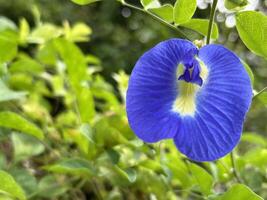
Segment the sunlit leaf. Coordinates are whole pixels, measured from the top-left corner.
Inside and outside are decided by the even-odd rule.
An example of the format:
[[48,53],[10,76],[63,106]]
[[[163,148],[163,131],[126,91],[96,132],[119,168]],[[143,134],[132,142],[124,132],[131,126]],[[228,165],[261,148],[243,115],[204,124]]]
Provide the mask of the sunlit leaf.
[[0,32],[0,63],[9,61],[13,59],[16,56],[17,52],[17,44],[16,40],[13,39],[15,38],[9,37],[14,33],[11,31]]
[[248,200],[263,200],[263,198],[262,198],[255,193],[249,188],[245,185],[241,184],[238,184],[234,185],[225,193],[221,196],[214,199],[217,200],[236,200],[237,198],[241,200],[241,199]]
[[[208,32],[209,20],[205,19],[192,19],[187,22],[179,25],[190,29],[191,29],[203,35],[203,36],[207,36]],[[213,23],[213,27],[211,35],[211,38],[216,39],[219,37],[218,28],[217,24],[215,23]]]
[[29,134],[39,139],[43,139],[44,137],[42,130],[41,130],[35,125],[27,120],[21,116],[15,113],[11,112],[0,112],[0,127],[3,127],[13,129],[24,133]]
[[179,25],[184,23],[190,20],[195,12],[195,11],[197,7],[197,1],[195,0],[176,0],[176,2],[174,8],[174,20],[175,24]]
[[266,139],[262,136],[258,134],[254,133],[247,132],[243,133],[243,134],[241,138],[241,140],[246,142],[253,143],[257,145],[259,145],[267,147],[267,143]]
[[1,16],[0,17],[0,31],[7,29],[9,29],[16,30],[17,28],[15,23],[9,19],[5,17]]
[[160,2],[158,1],[160,0],[140,0],[141,2],[141,3],[146,10],[149,9],[153,8],[157,8],[161,6]]
[[239,10],[243,8],[248,4],[248,0],[224,0],[224,4],[227,9],[232,10]]
[[250,67],[247,63],[242,60],[241,61],[245,68],[250,78],[252,85],[253,87],[254,83],[254,75]]
[[52,165],[44,167],[46,168],[46,170],[56,173],[78,175],[83,176],[87,176],[91,177],[91,176],[95,175],[95,170],[92,164],[87,160],[80,158],[69,158],[71,159],[65,158],[67,159],[63,159]]
[[241,12],[237,14],[236,19],[236,26],[239,34],[241,38],[244,43],[251,51],[260,56],[264,56],[267,60],[267,16],[259,12],[251,11],[244,11],[246,12]]
[[0,79],[0,102],[5,101],[7,101],[19,99],[23,98],[28,93],[24,92],[19,92],[13,91],[8,88],[7,87]]
[[199,187],[201,192],[205,195],[208,195],[212,193],[213,179],[212,177],[206,170],[199,166],[195,164],[188,164],[191,166],[189,166],[192,173],[193,179],[194,177],[197,183],[198,183],[198,187]]
[[87,73],[87,69],[86,60],[84,55],[81,51],[75,44],[63,39],[58,39],[53,42],[56,48],[67,67],[67,74],[70,85],[74,93],[73,92],[72,97],[74,94],[74,104],[78,106],[78,110],[83,123],[89,122],[93,117],[95,113],[94,101],[90,86],[87,82],[90,77]]
[[168,22],[171,23],[173,22],[173,6],[169,4],[166,4],[156,8],[152,8],[148,9],[150,11],[163,19]]
[[26,200],[26,197],[24,192],[20,186],[16,182],[13,177],[6,172],[0,170],[0,193],[3,193],[8,195],[12,197],[14,197],[20,200]]
[[29,157],[38,155],[42,153],[45,149],[42,143],[35,138],[31,136],[25,134],[17,133],[13,133],[12,136],[12,141],[14,149],[14,159],[17,161],[25,159]]
[[17,60],[11,64],[9,70],[11,73],[20,72],[25,72],[29,73],[34,74],[38,73],[43,72],[44,69],[42,65],[33,59],[29,57],[23,56],[21,56],[20,59]]
[[70,0],[73,2],[77,4],[82,5],[90,4],[101,0]]

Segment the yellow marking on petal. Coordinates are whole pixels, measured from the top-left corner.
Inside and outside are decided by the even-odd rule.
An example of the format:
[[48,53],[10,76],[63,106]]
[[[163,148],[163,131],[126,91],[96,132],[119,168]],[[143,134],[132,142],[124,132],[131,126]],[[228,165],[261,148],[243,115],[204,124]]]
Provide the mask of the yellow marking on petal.
[[[173,110],[174,112],[178,112],[181,116],[186,116],[186,115],[190,116],[194,116],[196,110],[196,106],[195,101],[196,93],[203,87],[196,84],[191,83],[180,80],[178,80],[178,77],[183,74],[184,68],[184,67],[181,63],[177,68],[177,83],[178,95],[173,105]],[[200,77],[201,77],[203,81],[203,85],[204,85],[208,75],[208,70],[204,63],[198,59],[197,59],[200,64]]]

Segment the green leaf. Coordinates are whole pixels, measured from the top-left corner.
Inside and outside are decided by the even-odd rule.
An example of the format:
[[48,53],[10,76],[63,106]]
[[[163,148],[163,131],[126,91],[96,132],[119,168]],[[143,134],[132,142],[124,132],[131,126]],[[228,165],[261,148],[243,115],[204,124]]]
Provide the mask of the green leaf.
[[16,56],[17,52],[17,45],[16,41],[12,40],[14,39],[9,37],[10,35],[8,34],[14,34],[11,32],[6,32],[4,33],[0,33],[0,63],[10,61]]
[[36,179],[28,170],[20,168],[15,168],[11,169],[10,173],[14,178],[18,184],[22,187],[28,197],[28,194],[30,194],[36,191],[37,189],[37,183]]
[[157,8],[153,8],[147,9],[150,11],[163,19],[168,22],[171,23],[173,22],[173,6],[169,4],[164,4],[166,5],[163,5]]
[[224,4],[227,9],[232,10],[239,10],[246,6],[248,4],[248,0],[224,0]]
[[264,56],[267,60],[267,16],[259,12],[251,11],[244,11],[246,12],[241,12],[237,14],[236,19],[236,26],[239,34],[241,38],[244,43],[251,51],[260,56]]
[[70,27],[69,23],[66,21],[64,24],[64,29],[65,37],[68,41],[79,42],[84,42],[89,41],[89,35],[91,35],[92,31],[90,27],[83,23],[77,23],[72,27]]
[[73,2],[80,5],[84,5],[89,4],[100,1],[101,0],[70,0]]
[[195,0],[177,0],[174,7],[174,20],[175,24],[179,25],[184,23],[190,20],[195,12],[195,11],[197,7],[197,1]]
[[228,190],[228,191],[221,196],[214,199],[217,200],[236,200],[237,198],[241,200],[263,200],[263,198],[262,198],[255,193],[249,188],[245,185],[241,184],[237,184],[233,186]]
[[35,125],[19,115],[15,113],[11,112],[0,112],[0,127],[3,127],[13,129],[24,133],[29,134],[41,140],[44,138],[43,132]]
[[208,195],[212,193],[213,179],[212,177],[206,170],[199,166],[195,164],[190,164],[190,166],[189,166],[192,173],[192,175],[195,179],[198,184],[199,187],[201,192],[205,195]]
[[6,172],[1,170],[0,171],[0,193],[3,193],[13,197],[17,198],[21,200],[26,200],[26,197],[24,192],[21,187],[17,184],[13,177]]
[[251,143],[253,143],[257,145],[261,145],[262,146],[267,147],[267,142],[265,138],[260,135],[256,133],[251,133],[247,132],[243,134],[241,140],[244,141]]
[[61,195],[66,192],[69,188],[70,187],[68,183],[62,183],[60,184],[58,180],[53,175],[49,175],[44,177],[40,180],[40,181],[38,185],[38,189],[35,194],[36,194],[36,196],[44,197],[48,199],[53,199],[58,196]]
[[25,159],[29,157],[38,155],[44,152],[45,148],[43,144],[39,142],[36,138],[29,135],[22,134],[18,133],[13,133],[12,136],[12,141],[14,149],[14,157],[16,161],[19,161]]
[[5,101],[7,101],[19,99],[23,98],[28,93],[24,92],[19,92],[13,91],[6,87],[6,86],[0,79],[0,102]]
[[12,21],[9,19],[5,17],[1,16],[0,19],[0,31],[8,29],[15,30],[17,29],[16,24]]
[[[209,20],[205,19],[192,19],[187,22],[179,25],[190,29],[191,29],[203,35],[203,36],[207,36],[208,30]],[[219,35],[218,31],[218,27],[216,23],[213,23],[213,29],[211,34],[211,38],[213,39],[217,39]]]
[[9,72],[14,73],[22,72],[26,72],[29,73],[34,74],[38,73],[43,72],[44,69],[42,65],[33,59],[29,57],[25,56],[21,56],[20,59],[17,60],[10,65]]
[[61,28],[52,24],[46,23],[44,24],[43,24],[34,29],[28,37],[28,42],[33,43],[42,44],[54,38],[56,38],[62,35],[63,32]]
[[153,8],[157,8],[161,6],[160,2],[158,1],[160,0],[141,0],[141,3],[146,10]]
[[260,94],[258,98],[259,98],[262,103],[264,103],[264,105],[267,105],[267,92],[264,92]]
[[254,75],[250,67],[247,63],[242,60],[241,61],[245,68],[250,78],[252,86],[254,85]]
[[53,165],[47,166],[44,168],[47,170],[56,173],[65,174],[69,174],[83,176],[87,176],[91,177],[91,176],[95,175],[95,170],[91,163],[87,160],[80,158],[70,158],[72,159],[65,158],[67,159],[63,159],[57,163]]
[[73,43],[63,39],[55,39],[54,44],[60,55],[67,67],[67,74],[68,78],[72,91],[71,96],[76,95],[74,97],[75,104],[78,104],[79,114],[80,112],[82,122],[86,123],[91,121],[95,113],[95,109],[93,97],[90,86],[88,83],[88,79],[91,79],[87,72],[87,66],[85,57],[81,50]]

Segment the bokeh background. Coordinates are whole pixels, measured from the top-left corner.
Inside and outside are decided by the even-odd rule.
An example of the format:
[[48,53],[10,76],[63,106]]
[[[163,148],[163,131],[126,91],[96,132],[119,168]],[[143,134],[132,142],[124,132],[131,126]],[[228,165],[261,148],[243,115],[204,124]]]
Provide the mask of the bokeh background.
[[[36,145],[32,138],[21,138],[13,132],[12,139],[1,136],[1,159],[5,160],[2,168],[10,172],[22,186],[30,199],[174,199],[203,199],[199,192],[192,193],[188,192],[195,181],[187,182],[182,170],[176,169],[185,167],[183,157],[177,153],[173,146],[164,146],[165,157],[161,157],[161,144],[142,146],[128,127],[124,111],[124,94],[127,84],[128,77],[137,59],[147,50],[159,42],[170,38],[177,37],[176,32],[161,24],[145,14],[122,6],[114,0],[106,0],[86,6],[79,6],[67,0],[0,0],[0,32],[7,22],[18,26],[23,18],[27,21],[31,29],[35,29],[39,23],[48,23],[58,27],[68,24],[71,26],[78,22],[86,23],[89,39],[74,41],[87,57],[87,62],[93,65],[91,74],[97,74],[88,81],[93,81],[95,89],[103,92],[94,93],[96,116],[92,128],[99,134],[105,135],[105,139],[96,138],[96,141],[104,143],[91,155],[87,154],[78,148],[89,148],[83,147],[82,139],[74,137],[77,116],[70,112],[71,108],[71,91],[69,96],[59,86],[60,79],[54,80],[53,84],[40,82],[35,82],[38,89],[27,86],[23,77],[17,74],[16,69],[7,76],[1,71],[1,75],[10,89],[19,90],[29,89],[31,96],[31,101],[15,102],[1,105],[1,110],[10,110],[15,111],[33,120],[41,127],[48,127],[48,144]],[[267,61],[251,53],[241,41],[235,27],[234,13],[225,9],[222,1],[219,0],[218,10],[215,19],[218,25],[220,36],[216,42],[224,45],[240,56],[251,68],[255,76],[254,89],[259,90],[267,85]],[[54,173],[59,172],[69,174],[69,170],[53,167],[43,169],[44,166],[51,165],[62,157],[72,158],[77,156],[92,160],[96,166],[101,166],[106,161],[103,155],[104,150],[111,159],[111,163],[118,165],[119,169],[110,167],[113,171],[101,176],[93,178],[88,184],[85,179],[79,177],[81,171],[67,175],[53,176],[44,170]],[[267,115],[266,109],[260,101],[255,101],[248,115],[244,130],[250,133],[256,133],[265,138],[264,145],[266,145],[267,127],[266,123]],[[246,156],[249,161],[258,163],[259,172],[253,168],[245,168],[247,160],[241,160],[237,165],[244,170],[240,174],[256,190],[259,186],[265,187],[259,192],[266,197],[266,176],[262,175],[266,172],[265,161],[255,161],[251,158],[259,152]],[[20,56],[27,55],[35,59],[42,64],[47,65],[46,72],[52,76],[59,72],[48,65],[59,65],[55,63],[46,63],[37,53],[46,43],[36,43],[17,45]],[[193,17],[208,19],[210,10],[210,1],[198,0],[198,9]],[[259,10],[267,15],[267,0],[251,0],[248,10]],[[224,184],[220,183],[216,186],[218,191],[224,191],[228,183],[232,182],[231,172],[219,173],[219,178]],[[241,154],[255,147],[245,142],[237,151]],[[190,37],[198,39],[204,39],[199,34],[185,30]],[[21,150],[32,145],[37,152],[32,154]],[[123,146],[125,138],[132,142],[133,147],[129,148]],[[152,172],[142,171],[136,163],[153,170]],[[139,0],[130,0],[127,2],[140,6]],[[112,140],[120,134],[126,137],[117,141]],[[170,181],[168,173],[173,173],[176,179]],[[215,166],[203,165],[209,172]],[[109,108],[114,104],[122,106],[113,110]],[[162,160],[167,165],[158,166],[157,161]],[[156,184],[150,189],[144,189],[152,182]],[[162,184],[168,181],[172,182],[171,187]],[[46,186],[58,182],[53,189]],[[127,176],[128,181],[118,179],[122,176]],[[174,3],[174,0],[162,1],[162,3]],[[8,131],[1,128],[1,135]],[[216,167],[224,171],[222,166]],[[38,184],[36,189],[30,188]],[[226,169],[229,164],[226,159]],[[163,175],[169,178],[162,179]],[[254,183],[251,177],[255,178]],[[110,132],[113,136],[109,137]]]

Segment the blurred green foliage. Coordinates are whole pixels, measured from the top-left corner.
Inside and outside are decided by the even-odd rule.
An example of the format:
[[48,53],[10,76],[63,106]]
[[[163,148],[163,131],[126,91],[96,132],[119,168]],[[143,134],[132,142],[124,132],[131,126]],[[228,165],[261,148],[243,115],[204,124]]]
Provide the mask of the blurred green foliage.
[[[124,71],[129,72],[137,59],[145,50],[162,40],[176,36],[174,32],[144,15],[120,6],[117,2],[109,1],[94,4],[90,7],[81,7],[64,0],[50,1],[40,0],[36,1],[12,0],[8,1],[0,0],[1,12],[10,18],[0,17],[0,180],[0,199],[105,199],[109,200],[126,199],[132,200],[137,199],[164,199],[214,199],[225,200],[236,199],[237,193],[241,199],[261,199],[258,194],[267,199],[267,182],[266,171],[267,161],[266,116],[266,91],[256,97],[252,106],[241,142],[236,150],[236,171],[233,171],[233,163],[229,155],[215,162],[205,163],[195,163],[188,160],[177,151],[172,141],[166,141],[155,144],[145,144],[136,138],[128,126],[125,110],[125,98],[128,76]],[[225,27],[224,23],[219,22],[220,37],[219,42],[234,50],[250,65],[255,76],[254,87],[259,89],[266,85],[267,69],[266,60],[252,55],[235,35],[237,31]],[[207,11],[196,10],[196,19],[207,15]],[[196,38],[204,36],[189,32]],[[243,181],[238,183],[235,173]]]

